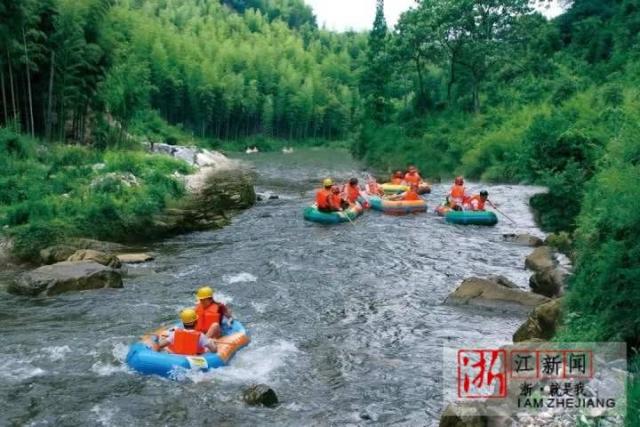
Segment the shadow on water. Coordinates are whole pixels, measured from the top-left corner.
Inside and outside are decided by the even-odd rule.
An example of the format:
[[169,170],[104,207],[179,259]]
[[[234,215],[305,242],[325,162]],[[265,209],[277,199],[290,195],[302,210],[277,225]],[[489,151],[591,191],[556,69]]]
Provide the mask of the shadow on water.
[[[495,228],[449,226],[433,214],[396,218],[369,212],[354,224],[323,228],[303,221],[301,211],[312,198],[314,186],[327,175],[339,179],[363,175],[362,168],[344,152],[317,150],[291,154],[262,154],[242,157],[252,162],[259,175],[258,190],[278,194],[280,199],[264,202],[234,218],[232,225],[222,230],[184,235],[155,245],[156,261],[131,268],[123,289],[67,294],[52,298],[29,299],[3,294],[0,303],[0,399],[6,403],[0,416],[0,424],[63,425],[195,425],[221,423],[228,425],[396,424],[436,425],[440,410],[442,345],[468,338],[508,339],[522,320],[522,315],[443,306],[443,300],[468,275],[504,274],[525,289],[528,276],[522,266],[529,249],[502,243],[501,233],[526,231],[537,233],[526,201],[539,188],[512,186],[489,186],[492,200],[518,222],[518,229],[504,220]],[[238,317],[247,323],[254,341],[236,356],[232,365],[209,374],[194,374],[190,381],[179,383],[133,374],[123,364],[128,345],[144,332],[175,317],[177,311],[193,302],[193,290],[202,283],[213,283],[220,299],[230,303]],[[267,382],[277,391],[282,403],[276,410],[248,408],[238,399],[243,386],[255,382]],[[437,185],[429,199],[432,208],[442,199],[447,187]]]

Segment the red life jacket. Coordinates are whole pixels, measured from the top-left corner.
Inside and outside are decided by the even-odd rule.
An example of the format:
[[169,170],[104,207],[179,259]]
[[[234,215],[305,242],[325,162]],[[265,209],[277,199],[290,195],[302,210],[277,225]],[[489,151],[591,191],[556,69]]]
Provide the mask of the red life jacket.
[[453,198],[458,199],[464,199],[465,195],[465,189],[464,185],[453,185],[451,188],[450,192],[450,196]]
[[409,184],[412,184],[419,185],[422,180],[421,176],[417,173],[417,172],[413,174],[409,173],[406,173],[403,180]]
[[415,201],[420,200],[420,197],[417,192],[412,189],[411,189],[404,193],[403,200],[408,201]]
[[317,191],[316,196],[316,204],[319,209],[331,209],[330,198],[332,194],[330,190],[324,188]]
[[214,324],[220,324],[222,319],[220,308],[218,304],[214,302],[209,306],[205,309],[199,302],[196,306],[195,309],[198,318],[195,329],[198,331],[206,334],[210,328]]
[[360,195],[360,190],[357,185],[355,185],[357,186],[347,185],[345,190],[346,196],[347,201],[353,204],[357,201]]
[[479,195],[474,195],[469,199],[467,203],[470,208],[475,211],[484,211],[485,209],[485,205],[486,201],[482,199],[483,198]]
[[191,356],[201,354],[205,350],[201,348],[199,344],[201,333],[195,330],[176,329],[174,333],[174,338],[173,342],[169,347],[170,351],[176,354]]

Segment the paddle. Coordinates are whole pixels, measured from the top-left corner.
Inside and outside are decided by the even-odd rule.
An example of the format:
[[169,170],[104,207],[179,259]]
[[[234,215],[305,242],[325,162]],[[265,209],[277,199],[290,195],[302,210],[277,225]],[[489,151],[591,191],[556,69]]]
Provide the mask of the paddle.
[[487,201],[495,210],[506,218],[510,221],[515,225],[517,225],[517,223],[511,218],[495,206],[495,204],[494,204],[488,200]]
[[338,212],[338,214],[347,219],[351,224],[355,226],[355,222],[351,219],[348,213],[344,211],[340,211],[342,212]]

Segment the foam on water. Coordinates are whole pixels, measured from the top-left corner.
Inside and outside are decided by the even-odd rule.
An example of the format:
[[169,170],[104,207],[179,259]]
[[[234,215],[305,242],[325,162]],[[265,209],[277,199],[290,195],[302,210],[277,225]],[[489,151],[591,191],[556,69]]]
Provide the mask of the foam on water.
[[45,374],[45,370],[35,366],[31,362],[31,360],[25,359],[18,359],[4,358],[4,356],[0,362],[0,378],[10,382],[19,382],[34,377]]
[[112,348],[111,353],[112,357],[112,361],[97,360],[91,367],[91,371],[95,373],[99,376],[108,376],[123,372],[129,372],[129,370],[125,363],[127,352],[128,354],[128,346],[122,343],[116,343]]
[[243,272],[233,275],[227,275],[223,276],[223,278],[228,284],[232,284],[250,282],[255,282],[257,281],[257,277],[247,272]]
[[117,414],[118,410],[112,407],[107,408],[97,404],[91,408],[91,412],[95,414],[96,420],[100,425],[107,426],[113,426],[117,424],[113,420],[114,416]]
[[257,312],[261,314],[265,313],[268,306],[268,304],[266,303],[261,303],[253,301],[250,304],[254,309]]
[[186,376],[193,381],[197,382],[217,380],[226,382],[239,383],[243,384],[247,382],[270,382],[274,373],[290,361],[299,351],[291,341],[279,340],[271,344],[263,345],[260,343],[253,343],[238,352],[229,366],[212,370],[206,373],[200,372],[189,372]]
[[45,347],[41,349],[45,357],[52,361],[59,361],[64,359],[73,350],[67,345],[59,346]]

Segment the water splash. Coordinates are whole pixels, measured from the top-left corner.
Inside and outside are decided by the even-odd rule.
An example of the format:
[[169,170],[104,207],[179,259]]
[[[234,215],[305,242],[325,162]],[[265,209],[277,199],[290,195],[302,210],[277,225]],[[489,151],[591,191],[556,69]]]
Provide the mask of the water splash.
[[224,275],[223,280],[229,284],[243,283],[248,282],[255,282],[257,281],[257,277],[247,272],[243,272],[233,275]]

